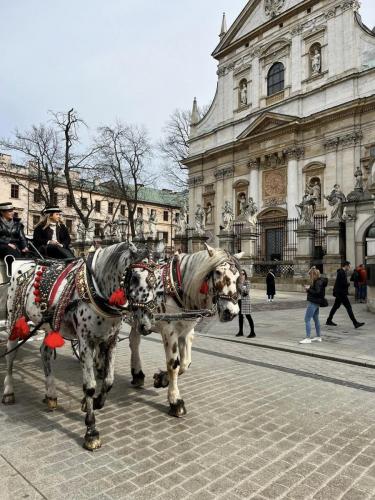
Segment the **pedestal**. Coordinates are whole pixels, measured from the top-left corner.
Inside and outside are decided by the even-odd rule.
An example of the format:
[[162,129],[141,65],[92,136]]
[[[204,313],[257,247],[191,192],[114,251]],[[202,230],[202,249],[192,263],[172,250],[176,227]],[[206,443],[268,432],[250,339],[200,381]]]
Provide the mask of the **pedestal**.
[[313,226],[303,225],[305,226],[299,226],[296,231],[297,235],[297,251],[295,261],[294,276],[298,278],[306,277],[307,273],[311,267],[311,265],[313,254],[314,236],[315,230]]
[[234,248],[235,235],[233,233],[223,230],[221,230],[219,235],[217,235],[219,242],[219,247],[222,249],[226,250],[231,254],[235,253]]
[[370,312],[375,313],[375,238],[367,238],[367,248],[366,267],[368,274],[367,301],[367,307]]
[[184,253],[188,252],[188,239],[186,235],[182,234],[176,234],[174,238],[173,237],[174,247],[175,251]]
[[245,253],[244,258],[247,259],[256,259],[256,252],[257,254],[256,244],[258,236],[255,231],[255,227],[247,227],[242,231],[240,236],[241,238],[241,251]]
[[188,239],[188,243],[189,253],[194,253],[205,249],[204,243],[209,239],[209,237],[204,235],[205,234],[201,235],[197,233],[193,233]]
[[340,244],[340,222],[334,221],[329,221],[326,226],[327,244],[327,252],[323,259],[324,272],[327,278],[335,278],[337,270],[341,265],[342,259]]

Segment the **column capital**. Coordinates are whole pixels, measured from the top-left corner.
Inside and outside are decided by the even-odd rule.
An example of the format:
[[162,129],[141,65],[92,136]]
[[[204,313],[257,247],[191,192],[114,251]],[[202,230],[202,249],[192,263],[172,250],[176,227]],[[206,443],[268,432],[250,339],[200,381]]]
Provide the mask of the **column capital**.
[[286,156],[289,160],[294,159],[298,160],[304,156],[305,150],[303,146],[293,145],[292,145],[283,151]]
[[259,169],[259,164],[257,159],[255,158],[251,158],[250,160],[249,158],[247,165],[250,170],[255,169]]

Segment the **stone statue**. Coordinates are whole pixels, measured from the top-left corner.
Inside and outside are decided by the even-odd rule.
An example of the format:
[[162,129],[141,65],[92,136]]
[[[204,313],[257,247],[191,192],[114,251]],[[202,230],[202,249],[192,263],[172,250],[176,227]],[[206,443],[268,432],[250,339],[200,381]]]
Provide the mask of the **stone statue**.
[[198,234],[203,235],[205,231],[206,217],[206,213],[204,209],[201,205],[202,204],[198,204],[195,213],[195,229]]
[[363,191],[363,174],[361,169],[358,165],[354,174],[355,180],[355,190],[359,190]]
[[142,240],[144,239],[144,223],[143,216],[139,213],[138,212],[135,222],[135,228],[136,238]]
[[314,215],[316,208],[316,202],[312,192],[312,189],[306,186],[305,193],[300,204],[295,205],[298,213],[299,225],[313,225],[314,221]]
[[156,210],[151,210],[151,212],[148,208],[148,237],[155,239],[156,239],[157,235],[157,231],[156,224],[157,226]]
[[265,14],[271,17],[272,18],[278,15],[280,12],[284,4],[285,0],[265,0],[264,5]]
[[103,228],[103,235],[105,239],[109,240],[113,239],[117,237],[117,224],[113,221],[111,217],[107,217]]
[[311,59],[312,75],[316,75],[320,73],[321,71],[321,55],[320,50],[316,47],[315,47],[313,52],[310,56]]
[[332,221],[339,222],[343,221],[343,213],[344,209],[343,204],[346,200],[345,194],[341,191],[340,185],[335,184],[333,189],[330,195],[324,197],[328,200],[330,206],[333,206],[330,220]]
[[224,230],[228,231],[231,229],[234,219],[234,215],[232,205],[230,201],[225,201],[223,209],[222,208],[223,228]]
[[312,195],[315,200],[316,205],[320,205],[321,203],[321,189],[320,182],[317,180],[315,180],[313,184],[309,186],[311,186]]
[[243,192],[239,199],[240,203],[240,214],[238,218],[239,221],[246,221],[252,225],[256,225],[257,221],[257,215],[258,209],[252,197],[247,200]]
[[88,226],[89,227],[85,227],[85,226],[80,219],[77,228],[77,232],[78,238],[80,241],[84,241],[88,240],[89,241],[93,240],[94,236],[95,228],[94,223],[89,221]]
[[244,80],[241,85],[240,92],[240,104],[242,105],[246,105],[248,104],[247,89],[247,82],[248,81]]
[[187,210],[186,203],[183,203],[178,214],[176,214],[176,234],[185,234],[187,226]]

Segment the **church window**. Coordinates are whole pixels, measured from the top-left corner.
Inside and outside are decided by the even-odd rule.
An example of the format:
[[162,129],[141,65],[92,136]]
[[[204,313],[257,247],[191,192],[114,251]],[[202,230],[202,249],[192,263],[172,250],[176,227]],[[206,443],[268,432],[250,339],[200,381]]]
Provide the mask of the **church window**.
[[285,69],[283,63],[278,62],[273,64],[268,73],[267,83],[268,97],[284,89],[284,77]]

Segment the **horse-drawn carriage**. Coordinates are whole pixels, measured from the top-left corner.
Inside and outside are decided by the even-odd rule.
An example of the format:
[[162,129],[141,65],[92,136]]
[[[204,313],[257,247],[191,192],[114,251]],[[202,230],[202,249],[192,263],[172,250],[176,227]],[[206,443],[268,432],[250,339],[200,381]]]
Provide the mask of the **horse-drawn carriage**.
[[[18,346],[40,330],[46,331],[40,350],[46,379],[46,402],[50,411],[57,407],[57,395],[51,362],[54,350],[62,345],[65,339],[73,341],[78,348],[83,377],[84,395],[81,408],[86,414],[86,433],[83,446],[91,451],[102,445],[95,424],[94,410],[102,408],[114,380],[114,354],[124,316],[131,324],[130,343],[132,384],[142,387],[144,379],[139,351],[140,335],[158,331],[162,335],[166,357],[166,370],[155,378],[154,387],[168,387],[169,414],[179,417],[187,413],[178,389],[177,378],[189,367],[191,360],[191,346],[195,326],[200,317],[217,313],[221,321],[230,321],[239,312],[238,303],[239,256],[231,256],[225,251],[208,247],[199,253],[174,256],[166,262],[155,262],[146,247],[137,248],[131,243],[126,242],[99,249],[85,260],[81,258],[69,262],[13,261],[11,283],[0,286],[2,315],[8,310],[7,374],[4,383],[3,404],[15,403],[12,369]],[[101,367],[102,377],[100,390],[96,391],[97,377],[95,366]],[[2,267],[2,277],[7,277]]]

